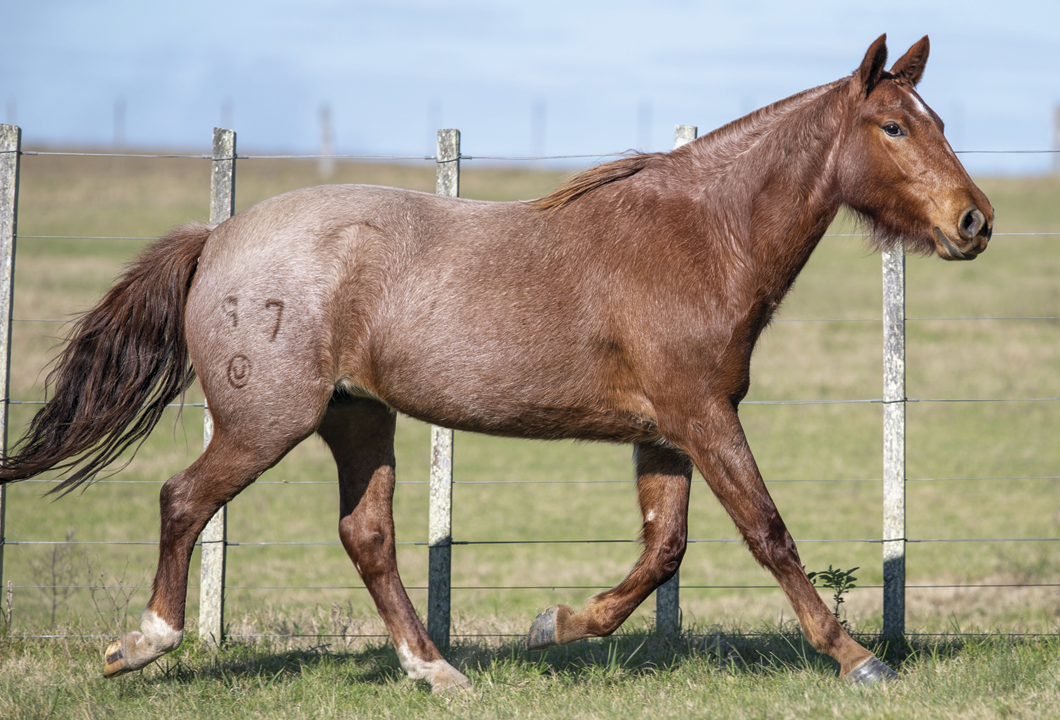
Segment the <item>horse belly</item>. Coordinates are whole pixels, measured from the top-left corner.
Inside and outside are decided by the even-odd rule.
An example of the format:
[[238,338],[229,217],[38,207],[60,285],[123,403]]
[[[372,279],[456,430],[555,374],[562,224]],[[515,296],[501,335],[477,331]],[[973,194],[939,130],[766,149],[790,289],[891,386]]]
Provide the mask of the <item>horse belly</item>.
[[643,442],[658,439],[654,409],[628,373],[619,371],[580,340],[551,336],[545,341],[535,333],[521,334],[518,328],[493,327],[491,333],[475,333],[469,325],[462,325],[464,332],[433,333],[406,327],[398,347],[376,347],[374,368],[375,391],[380,399],[409,416],[456,429],[496,435],[544,439],[568,438],[622,442]]
[[659,440],[657,422],[648,414],[623,409],[572,403],[550,402],[519,395],[496,394],[485,392],[474,392],[464,396],[456,396],[440,390],[427,398],[421,398],[412,393],[382,399],[396,409],[414,418],[459,430],[494,435],[533,439],[576,439],[627,443]]

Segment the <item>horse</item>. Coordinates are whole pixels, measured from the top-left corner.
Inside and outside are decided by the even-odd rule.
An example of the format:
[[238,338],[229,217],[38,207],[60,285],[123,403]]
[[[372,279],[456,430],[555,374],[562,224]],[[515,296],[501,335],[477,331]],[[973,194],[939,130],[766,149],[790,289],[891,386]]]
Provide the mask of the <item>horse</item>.
[[154,428],[163,410],[198,376],[214,421],[213,441],[190,466],[164,483],[160,493],[159,560],[140,630],[121,635],[104,653],[107,678],[140,669],[182,644],[189,560],[197,537],[215,512],[311,434],[320,434],[338,465],[339,537],[381,614],[404,671],[440,692],[470,687],[469,679],[440,655],[410,603],[397,569],[392,504],[395,480],[394,432],[397,413],[462,431],[535,439],[567,438],[633,444],[644,549],[622,583],[587,600],[581,611],[560,604],[536,616],[526,642],[531,651],[613,633],[645,598],[676,573],[686,549],[688,500],[694,466],[729,514],[754,558],[777,578],[811,646],[837,660],[840,677],[867,684],[898,676],[843,629],[807,578],[797,548],[767,490],[741,427],[737,409],[748,391],[750,359],[756,342],[841,206],[851,208],[868,227],[872,246],[971,261],[988,247],[995,213],[945,140],[943,122],[916,93],[930,50],[926,35],[886,70],[886,35],[873,42],[853,74],[766,106],[671,152],[634,154],[584,170],[542,199],[514,202],[483,202],[375,186],[329,185],[297,190],[262,202],[215,226],[190,223],[149,245],[99,303],[76,322],[49,378],[53,391],[11,456],[3,459],[0,482],[14,482],[57,468],[65,477],[53,491],[67,492],[90,479]]

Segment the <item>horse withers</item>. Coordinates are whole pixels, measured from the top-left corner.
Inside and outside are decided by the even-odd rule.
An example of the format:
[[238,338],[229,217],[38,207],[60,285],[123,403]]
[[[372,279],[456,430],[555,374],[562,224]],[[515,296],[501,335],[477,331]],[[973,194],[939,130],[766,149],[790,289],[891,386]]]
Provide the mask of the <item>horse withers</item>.
[[469,687],[469,679],[442,658],[416,615],[397,572],[392,512],[395,413],[462,430],[525,438],[598,440],[633,444],[645,548],[629,576],[576,611],[564,604],[545,611],[533,622],[527,644],[534,650],[613,633],[643,600],[676,572],[684,554],[692,467],[698,468],[733,520],[754,557],[778,579],[811,645],[836,659],[843,677],[869,682],[895,675],[838,624],[804,573],[798,552],[763,482],[736,413],[749,387],[749,362],[755,342],[842,205],[864,218],[875,244],[968,261],[987,249],[994,213],[943,137],[943,124],[915,92],[929,54],[926,36],[886,71],[885,35],[878,38],[852,75],[772,104],[669,153],[639,154],[591,168],[539,201],[499,203],[455,199],[393,188],[339,185],[298,190],[263,202],[214,227],[188,225],[151,245],[97,306],[78,320],[51,376],[53,392],[14,454],[4,459],[0,481],[13,482],[56,468],[67,471],[59,492],[86,482],[152,430],[163,409],[198,376],[214,417],[214,438],[195,463],[163,484],[158,568],[140,631],[126,633],[106,650],[106,676],[138,670],[182,643],[189,560],[197,537],[213,514],[309,435],[320,433],[338,465],[340,538],[381,614],[405,671],[440,690]]

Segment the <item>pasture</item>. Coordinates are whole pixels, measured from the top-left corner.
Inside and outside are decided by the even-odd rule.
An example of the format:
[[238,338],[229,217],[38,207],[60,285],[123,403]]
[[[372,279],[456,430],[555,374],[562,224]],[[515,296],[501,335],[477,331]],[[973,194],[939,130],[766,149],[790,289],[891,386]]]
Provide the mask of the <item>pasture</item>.
[[[479,694],[498,697],[480,708],[452,700],[459,714],[600,716],[640,711],[646,698],[675,698],[659,715],[701,713],[730,704],[734,713],[804,716],[843,705],[878,714],[893,700],[895,716],[924,711],[924,694],[949,693],[932,715],[998,714],[1001,701],[1017,705],[1036,692],[1044,708],[1056,704],[1056,638],[1008,641],[914,636],[904,684],[874,696],[835,684],[830,660],[818,658],[793,631],[791,612],[771,577],[755,564],[701,478],[693,486],[689,517],[690,546],[681,570],[684,635],[673,641],[645,637],[654,607],[647,601],[617,639],[556,649],[538,659],[518,649],[535,612],[558,602],[576,603],[621,579],[637,557],[639,524],[628,447],[516,441],[457,434],[453,537],[453,569],[454,647],[448,657],[467,670]],[[22,483],[9,487],[6,537],[14,541],[136,542],[128,545],[7,545],[3,581],[13,583],[11,623],[0,649],[0,714],[33,706],[42,717],[52,701],[89,713],[124,704],[143,712],[157,701],[239,716],[304,702],[306,716],[341,716],[355,702],[380,714],[427,711],[441,702],[405,691],[373,607],[337,540],[334,467],[323,443],[310,439],[229,506],[227,623],[236,642],[215,659],[189,642],[172,659],[133,678],[100,685],[102,639],[22,640],[22,635],[115,633],[120,625],[135,627],[155,565],[158,485],[194,459],[202,445],[201,410],[191,407],[163,422],[126,469],[83,492],[57,501],[41,497],[48,484]],[[1060,525],[1056,431],[1060,401],[1016,399],[1060,397],[1060,240],[1040,233],[1060,231],[1058,179],[979,179],[997,210],[996,237],[982,259],[960,265],[911,256],[907,261],[907,396],[921,400],[908,406],[908,527],[908,552],[907,629],[912,633],[1056,634],[1060,628],[1060,574],[1055,561]],[[881,405],[866,403],[758,405],[760,401],[841,401],[881,397],[880,263],[842,218],[819,247],[755,354],[751,392],[741,414],[752,448],[809,570],[858,567],[858,587],[848,595],[842,615],[857,633],[879,630],[881,567],[880,535]],[[88,308],[145,240],[36,237],[148,238],[208,213],[209,162],[195,159],[86,158],[42,155],[22,158],[11,398],[42,400],[45,366],[63,329],[53,321]],[[426,603],[426,545],[427,515],[428,427],[405,419],[399,423],[396,521],[402,576],[421,615]],[[548,192],[564,173],[501,168],[470,162],[463,165],[462,196],[489,199],[528,199]],[[236,208],[317,181],[312,163],[263,159],[238,162]],[[342,163],[332,181],[388,184],[433,191],[434,166]],[[36,406],[12,405],[10,438],[18,438]],[[52,677],[53,691],[29,691],[18,684],[27,677]],[[189,590],[189,619],[197,613],[197,587]],[[804,698],[805,705],[783,705],[784,697]],[[1033,543],[983,540],[1037,538]],[[186,401],[203,400],[193,387]]]

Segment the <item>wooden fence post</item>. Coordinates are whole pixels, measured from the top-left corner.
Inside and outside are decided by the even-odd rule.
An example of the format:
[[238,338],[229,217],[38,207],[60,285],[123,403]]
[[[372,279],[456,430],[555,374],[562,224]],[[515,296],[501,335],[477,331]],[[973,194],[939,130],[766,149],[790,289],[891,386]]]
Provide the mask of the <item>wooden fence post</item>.
[[[656,632],[667,635],[675,635],[680,633],[681,625],[681,617],[679,599],[680,569],[670,579],[656,590]],[[674,149],[693,141],[697,138],[698,130],[697,126],[677,125],[675,129]]]
[[[428,546],[429,550],[429,567],[427,633],[438,648],[449,646],[451,618],[452,489],[453,483],[453,430],[432,425]],[[449,197],[459,197],[460,145],[460,134],[458,129],[441,129],[437,136],[437,194]]]
[[900,640],[905,634],[905,560],[906,542],[905,491],[906,477],[905,430],[906,408],[905,355],[905,272],[904,251],[900,245],[883,253],[883,356],[884,451],[883,466],[883,636],[891,640]]
[[[227,543],[227,529],[226,524],[227,506],[223,506],[211,519],[201,534],[201,573],[199,609],[199,636],[202,641],[216,648],[224,641],[224,593]],[[210,224],[217,224],[234,215],[235,198],[236,134],[234,130],[215,128],[213,137],[211,185],[212,189],[210,219]],[[209,445],[213,432],[212,416],[207,406],[204,410],[204,448]]]
[[[21,130],[16,125],[0,125],[0,379],[3,383],[3,399],[0,405],[0,456],[6,456],[8,439],[8,412],[10,401],[10,368],[14,267],[14,260],[17,226],[18,189],[21,151]],[[0,586],[3,578],[4,559],[6,504],[6,485],[0,485]]]

